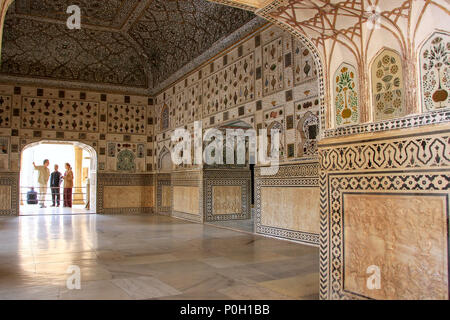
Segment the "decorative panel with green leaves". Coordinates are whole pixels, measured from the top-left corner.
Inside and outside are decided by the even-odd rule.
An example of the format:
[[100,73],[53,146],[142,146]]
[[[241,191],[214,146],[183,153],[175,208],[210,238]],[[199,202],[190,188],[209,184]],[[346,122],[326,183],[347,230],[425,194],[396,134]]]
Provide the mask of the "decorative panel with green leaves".
[[420,56],[422,99],[422,105],[423,111],[429,111],[441,109],[450,106],[449,100],[450,82],[450,36],[447,34],[438,32],[432,35],[422,48]]
[[405,115],[404,96],[404,83],[401,57],[395,52],[386,48],[377,56],[372,66],[372,90],[373,98],[374,120],[385,120],[400,117]]
[[335,74],[334,90],[335,96],[335,114],[336,126],[353,125],[359,123],[359,103],[358,80],[356,69],[351,65],[344,63],[338,69]]

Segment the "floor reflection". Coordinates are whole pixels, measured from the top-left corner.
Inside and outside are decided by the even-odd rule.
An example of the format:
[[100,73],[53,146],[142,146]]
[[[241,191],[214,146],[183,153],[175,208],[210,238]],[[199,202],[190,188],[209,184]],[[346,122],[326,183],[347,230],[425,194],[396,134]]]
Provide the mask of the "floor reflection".
[[[42,216],[0,217],[0,299],[314,299],[318,298],[319,284],[318,274],[319,266],[317,248],[257,236],[220,228],[192,223],[159,216],[50,215]],[[81,271],[81,290],[68,290],[66,284],[70,265],[78,266]]]
[[49,206],[45,208],[40,208],[39,205],[21,205],[19,211],[21,216],[40,215],[58,215],[81,214],[92,214],[96,212],[94,210],[86,209],[84,205],[75,205],[71,208],[66,208],[61,206],[59,207],[51,207]]

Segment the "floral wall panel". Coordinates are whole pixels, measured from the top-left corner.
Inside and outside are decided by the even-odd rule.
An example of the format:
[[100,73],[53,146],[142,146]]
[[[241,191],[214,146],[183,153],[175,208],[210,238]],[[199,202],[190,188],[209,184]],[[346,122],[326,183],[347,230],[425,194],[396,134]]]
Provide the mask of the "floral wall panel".
[[9,96],[2,96],[4,95],[0,96],[0,128],[6,128],[10,127],[11,115],[11,97]]
[[207,116],[227,109],[231,107],[245,103],[254,99],[255,85],[254,75],[255,71],[254,54],[252,53],[206,78],[203,82],[203,93],[204,97],[203,110],[203,116]]
[[174,118],[175,126],[178,127],[184,124],[185,120],[185,115],[186,103],[185,92],[184,90],[180,90],[175,96],[175,116]]
[[449,100],[450,82],[450,37],[448,34],[440,33],[435,33],[425,44],[422,49],[420,54],[422,107],[423,111],[430,111],[448,107],[450,106]]
[[137,106],[125,104],[110,104],[108,108],[108,133],[141,134],[146,134],[146,106]]
[[373,63],[371,71],[372,73],[372,86],[374,117],[375,121],[390,119],[405,116],[404,95],[403,83],[404,85],[401,57],[393,51],[386,49],[385,48],[377,57]]
[[[158,151],[164,146],[170,150],[170,130],[183,127],[193,131],[194,121],[200,120],[204,128],[219,127],[232,121],[250,119],[248,123],[255,128],[267,128],[276,120],[282,128],[281,147],[282,160],[286,160],[288,145],[290,146],[290,158],[313,157],[317,155],[317,136],[320,125],[313,123],[316,116],[319,120],[322,105],[319,95],[318,74],[313,58],[314,52],[298,41],[291,35],[274,26],[269,25],[253,36],[242,41],[229,48],[225,52],[198,68],[195,72],[180,79],[157,95],[155,112],[158,116],[155,137]],[[165,104],[169,107],[168,117],[161,121],[162,111]],[[297,66],[302,69],[298,81],[294,81],[294,70]],[[296,130],[298,122],[302,119],[305,125],[301,126],[301,131]],[[310,111],[314,116],[303,117]]]
[[303,45],[298,39],[294,39],[293,44],[294,42],[294,84],[298,85],[317,77],[317,70],[314,62],[314,58],[310,50]]
[[335,73],[334,91],[335,97],[334,101],[335,103],[335,116],[336,126],[359,124],[359,106],[358,81],[356,69],[352,66],[347,64],[342,64]]
[[278,91],[282,90],[284,86],[283,53],[283,44],[282,37],[271,42],[264,46],[263,51],[263,91],[264,95],[268,95]]
[[201,109],[202,89],[201,82],[197,82],[197,83],[188,88],[186,94],[187,104],[185,108],[185,121],[192,122],[201,118]]
[[22,106],[21,127],[24,129],[38,129],[61,130],[70,131],[93,132],[98,132],[98,103],[91,101],[49,99],[37,97],[22,97]]
[[169,108],[166,104],[162,107],[161,116],[161,131],[168,129],[169,129],[170,123],[170,112]]

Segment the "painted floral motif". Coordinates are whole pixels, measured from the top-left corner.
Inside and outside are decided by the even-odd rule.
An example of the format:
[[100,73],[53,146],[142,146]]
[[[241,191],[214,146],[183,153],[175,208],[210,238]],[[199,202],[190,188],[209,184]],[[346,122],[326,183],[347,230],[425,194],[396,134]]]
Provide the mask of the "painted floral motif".
[[117,158],[117,170],[120,171],[125,171],[134,172],[136,168],[135,161],[135,156],[132,151],[131,151],[127,149],[120,151]]
[[438,33],[432,36],[423,47],[420,57],[421,67],[422,105],[424,111],[429,111],[449,107],[450,75],[450,36],[446,34]]
[[337,71],[335,75],[335,82],[334,86],[335,90],[335,100],[336,122],[336,126],[358,124],[359,120],[359,113],[358,106],[359,108],[358,97],[357,76],[355,68],[344,63]]
[[123,133],[142,134],[146,134],[146,110],[145,106],[137,106],[126,104],[109,104],[108,109],[108,133]]
[[10,127],[11,115],[11,98],[8,96],[0,96],[0,128],[6,128]]
[[[203,81],[204,104],[203,111],[203,115],[210,115],[250,101],[254,99],[255,88],[254,77],[254,54],[252,53],[230,65],[211,75]],[[190,102],[190,106],[194,106],[199,100],[191,96]],[[200,92],[200,87],[196,90]],[[188,93],[193,96],[195,94]]]
[[372,67],[372,87],[375,116],[375,120],[384,120],[403,116],[405,114],[405,110],[403,100],[403,74],[400,55],[390,50],[384,50],[375,60]]
[[298,85],[317,77],[317,70],[315,65],[313,56],[310,50],[303,45],[298,39],[294,39],[294,81],[295,85]]
[[263,83],[264,91],[264,95],[268,95],[278,91],[282,90],[284,85],[283,70],[283,48],[282,39],[280,38],[266,45],[263,50],[263,63],[264,85]]
[[168,118],[170,117],[169,112],[169,107],[165,104],[162,109],[161,116],[161,130],[165,130],[168,129],[170,124],[169,123],[170,119]]

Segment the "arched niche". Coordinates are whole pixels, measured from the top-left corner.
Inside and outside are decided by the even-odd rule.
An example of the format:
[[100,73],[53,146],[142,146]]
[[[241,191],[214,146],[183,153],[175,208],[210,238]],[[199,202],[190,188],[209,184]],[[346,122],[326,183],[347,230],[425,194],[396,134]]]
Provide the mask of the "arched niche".
[[399,118],[406,115],[404,84],[402,59],[400,54],[389,48],[384,48],[376,56],[371,64],[371,84],[373,119],[377,121]]
[[446,32],[435,32],[427,39],[421,48],[419,54],[420,82],[420,90],[422,111],[426,112],[443,109],[450,106],[450,101],[449,97],[450,87],[450,35]]
[[160,151],[158,159],[158,168],[160,172],[168,172],[172,171],[173,167],[173,165],[170,151],[165,147]]
[[334,115],[335,127],[338,127],[359,124],[360,118],[358,74],[355,67],[346,63],[342,63],[334,73],[333,93],[334,97],[333,101],[334,105]]

